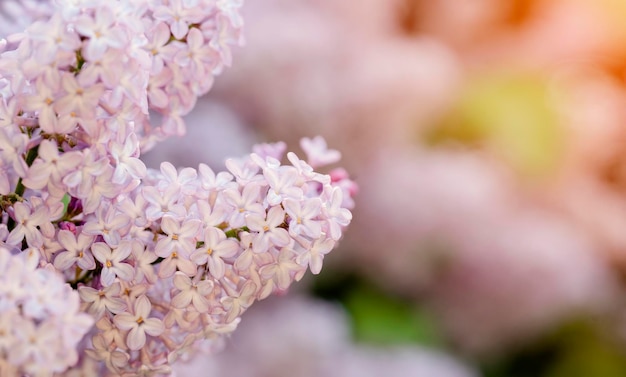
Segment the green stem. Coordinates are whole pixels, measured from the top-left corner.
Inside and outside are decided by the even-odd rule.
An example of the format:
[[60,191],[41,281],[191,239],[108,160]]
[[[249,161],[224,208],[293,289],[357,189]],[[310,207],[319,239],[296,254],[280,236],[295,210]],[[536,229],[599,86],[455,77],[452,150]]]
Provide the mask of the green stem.
[[231,229],[227,231],[225,231],[225,235],[229,238],[235,238],[239,240],[239,233],[243,231],[249,232],[249,228],[246,226],[243,227],[234,229]]

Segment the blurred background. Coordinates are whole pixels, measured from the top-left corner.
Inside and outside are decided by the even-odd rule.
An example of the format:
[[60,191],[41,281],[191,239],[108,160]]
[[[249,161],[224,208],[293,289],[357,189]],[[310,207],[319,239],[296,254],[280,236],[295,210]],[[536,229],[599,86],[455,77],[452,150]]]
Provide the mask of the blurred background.
[[342,164],[359,185],[353,222],[338,249],[327,257],[322,273],[293,286],[289,294],[259,304],[244,315],[239,331],[227,341],[227,351],[214,357],[197,359],[179,368],[178,375],[263,376],[577,377],[626,376],[626,1],[615,0],[249,0],[244,6],[247,46],[235,51],[234,65],[220,76],[211,92],[188,117],[188,136],[170,140],[144,157],[154,167],[164,160],[192,167],[203,161],[222,169],[224,157],[245,154],[253,143],[283,140],[297,152],[299,137],[320,135],[343,154]]

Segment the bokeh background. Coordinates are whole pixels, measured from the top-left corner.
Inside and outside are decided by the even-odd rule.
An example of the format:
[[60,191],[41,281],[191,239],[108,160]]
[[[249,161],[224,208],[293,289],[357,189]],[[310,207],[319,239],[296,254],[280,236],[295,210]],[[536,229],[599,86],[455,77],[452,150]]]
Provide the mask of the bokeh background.
[[189,117],[188,136],[170,140],[144,156],[152,167],[167,159],[183,167],[205,162],[222,169],[224,157],[245,154],[253,143],[283,140],[297,152],[299,137],[321,135],[343,155],[342,164],[359,185],[353,222],[338,250],[327,256],[323,272],[294,286],[289,294],[261,303],[245,314],[238,332],[226,341],[226,351],[216,356],[197,358],[180,367],[178,375],[263,376],[573,377],[626,376],[626,1],[617,0],[249,0],[244,6],[247,46],[235,51],[234,65],[216,80],[215,87]]

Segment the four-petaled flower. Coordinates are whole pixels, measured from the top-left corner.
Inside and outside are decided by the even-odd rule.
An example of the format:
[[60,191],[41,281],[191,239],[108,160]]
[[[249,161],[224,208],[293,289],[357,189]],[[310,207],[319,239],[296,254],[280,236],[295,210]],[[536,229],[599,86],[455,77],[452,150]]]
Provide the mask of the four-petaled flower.
[[177,308],[183,309],[188,308],[190,304],[200,313],[204,313],[208,311],[209,307],[209,301],[206,297],[214,290],[214,283],[210,280],[203,280],[197,281],[193,280],[183,273],[181,272],[176,272],[173,279],[173,284],[180,292],[172,298],[172,305]]
[[95,17],[84,15],[78,18],[74,25],[77,31],[83,36],[88,38],[87,44],[83,51],[83,55],[89,60],[93,60],[98,59],[103,56],[109,47],[118,49],[123,47],[126,42],[126,37],[123,31],[119,27],[115,27],[115,16],[109,7],[99,7],[95,13]]
[[319,214],[321,210],[322,203],[319,198],[313,198],[302,201],[298,201],[290,198],[286,198],[283,204],[285,211],[289,217],[289,234],[295,237],[299,235],[304,234],[313,238],[318,238],[321,234],[321,223],[315,219]]
[[176,253],[183,256],[188,257],[195,248],[196,242],[196,237],[202,225],[200,221],[195,219],[188,220],[181,223],[173,217],[169,216],[164,216],[161,220],[161,230],[165,233],[166,237],[161,238],[155,246],[155,254],[160,257],[166,257],[172,253]]
[[70,231],[66,230],[60,230],[57,237],[60,244],[65,250],[57,254],[54,260],[54,266],[59,270],[64,271],[74,264],[83,270],[92,270],[96,268],[96,264],[90,249],[94,241],[95,237],[82,232],[76,235]]
[[6,243],[10,245],[19,245],[25,237],[27,243],[32,246],[39,247],[43,246],[43,237],[40,228],[43,224],[47,222],[49,217],[49,213],[46,207],[40,207],[36,209],[32,209],[29,203],[16,202],[13,207],[13,216],[16,224],[14,228],[9,234]]
[[224,259],[234,257],[239,249],[238,243],[232,239],[228,239],[223,231],[217,228],[209,227],[205,231],[202,239],[203,243],[201,247],[197,249],[191,255],[191,260],[198,265],[207,264],[209,272],[215,279],[219,280],[224,276],[225,270],[225,266]]
[[246,224],[251,231],[256,232],[256,235],[253,242],[253,251],[257,253],[266,251],[273,245],[281,247],[286,246],[290,243],[291,239],[287,231],[281,225],[283,224],[285,217],[285,213],[280,207],[276,206],[271,208],[268,212],[266,217],[253,214],[249,215],[246,219]]
[[146,334],[153,336],[159,336],[164,332],[165,328],[163,323],[160,319],[149,317],[152,307],[150,300],[144,294],[134,301],[132,314],[126,312],[118,314],[114,317],[114,322],[117,327],[122,330],[130,330],[126,339],[126,343],[129,349],[135,351],[140,350],[146,343]]
[[117,276],[120,280],[128,281],[132,280],[134,276],[134,269],[130,264],[122,262],[131,255],[133,241],[124,240],[116,247],[112,248],[104,242],[97,242],[93,244],[91,249],[94,256],[102,265],[101,278],[101,282],[103,286],[108,286],[112,284]]
[[321,270],[324,256],[331,251],[334,247],[336,243],[333,239],[326,239],[322,240],[315,240],[312,245],[305,249],[303,253],[298,256],[297,262],[304,266],[308,265],[310,269],[313,274],[319,274]]
[[107,310],[112,313],[120,313],[126,309],[126,305],[123,300],[119,297],[121,292],[121,286],[119,283],[115,283],[97,290],[94,288],[87,286],[81,286],[77,288],[81,299],[87,308],[87,312],[92,315],[97,319],[101,318]]

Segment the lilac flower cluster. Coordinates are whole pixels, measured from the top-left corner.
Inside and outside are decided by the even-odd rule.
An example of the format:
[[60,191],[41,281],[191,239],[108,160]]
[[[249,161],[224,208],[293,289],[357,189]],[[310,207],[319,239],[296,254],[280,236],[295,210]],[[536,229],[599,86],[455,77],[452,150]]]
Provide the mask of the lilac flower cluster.
[[61,372],[78,361],[78,354],[76,348],[83,335],[92,327],[94,320],[88,315],[79,311],[79,296],[53,268],[38,268],[39,256],[35,249],[13,256],[5,247],[0,249],[0,375],[7,376],[26,374],[34,376],[49,375],[54,372]]
[[[9,251],[0,253],[0,268],[18,255],[29,254],[29,279],[18,286],[23,290],[32,290],[33,299],[16,296],[10,287],[0,301],[21,309],[13,311],[19,331],[32,337],[19,339],[25,344],[1,344],[2,364],[15,368],[41,368],[59,347],[43,350],[48,338],[39,339],[47,321],[32,315],[31,300],[48,300],[64,321],[78,318],[70,329],[65,322],[49,331],[69,331],[69,340],[59,336],[54,340],[73,350],[85,333],[90,332],[74,351],[67,352],[48,372],[27,369],[23,372],[38,376],[60,372],[76,363],[79,352],[82,366],[96,362],[113,375],[157,375],[170,373],[170,364],[201,340],[233,332],[247,307],[275,292],[283,292],[308,269],[319,274],[324,256],[333,249],[351,219],[352,196],[357,188],[342,169],[323,175],[312,169],[339,161],[339,152],[327,149],[324,139],[302,140],[307,162],[288,152],[289,165],[281,165],[285,143],[259,145],[249,157],[227,160],[228,172],[216,173],[206,165],[179,170],[165,161],[159,171],[148,170],[139,158],[141,152],[167,136],[184,133],[183,116],[193,108],[197,97],[209,91],[214,76],[231,63],[230,46],[241,41],[240,0],[126,0],[101,2],[94,0],[57,0],[49,4],[51,11],[22,32],[0,41],[0,244]],[[77,290],[81,308],[90,318],[75,312],[75,305],[61,306],[47,290],[54,289],[74,298]],[[69,283],[59,288],[48,280],[59,279]],[[162,124],[153,128],[151,120],[162,118]],[[17,279],[13,271],[2,279]]]
[[48,0],[3,0],[0,4],[0,37],[23,31],[36,20],[48,18],[52,13],[53,8]]
[[[167,136],[184,134],[185,126],[182,117],[193,108],[198,97],[208,92],[213,82],[213,76],[231,63],[230,46],[242,42],[242,21],[238,12],[241,2],[230,0],[181,0],[161,1],[131,0],[103,2],[94,0],[56,0],[50,15],[33,23],[25,32],[12,35],[0,43],[0,52],[5,49],[0,62],[0,93],[11,100],[6,104],[2,118],[17,118],[26,126],[36,118],[42,132],[48,134],[70,134],[73,141],[91,144],[105,144],[112,140],[121,145],[128,134],[135,133],[142,149],[146,150]],[[162,122],[158,127],[151,127],[156,114],[160,114]]]
[[203,163],[198,169],[186,168],[178,171],[168,162],[163,163],[159,172],[152,171],[137,189],[102,202],[93,213],[80,215],[81,221],[72,221],[71,230],[60,229],[57,236],[59,245],[51,262],[70,279],[75,276],[84,309],[96,319],[99,331],[93,336],[88,355],[105,362],[110,371],[120,373],[142,369],[167,373],[170,363],[197,341],[232,332],[238,323],[240,315],[255,301],[286,290],[293,281],[301,279],[308,266],[314,274],[320,271],[324,255],[332,250],[351,219],[351,213],[344,205],[344,190],[328,176],[314,172],[310,165],[292,153],[287,154],[291,165],[281,165],[275,157],[253,153],[246,158],[226,161],[230,172],[216,173]]

